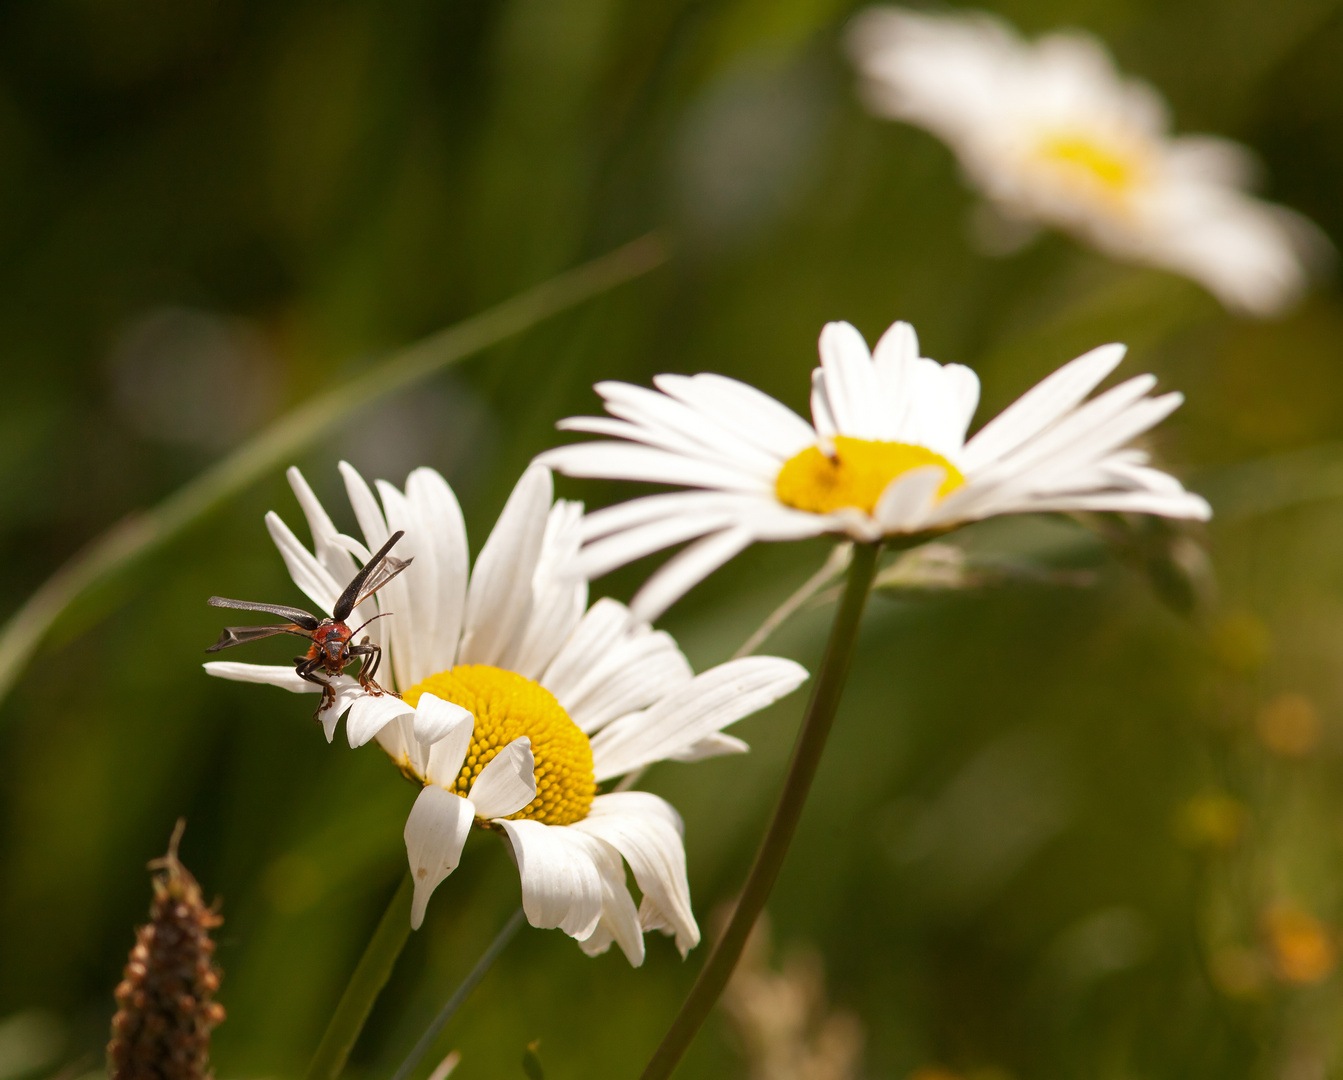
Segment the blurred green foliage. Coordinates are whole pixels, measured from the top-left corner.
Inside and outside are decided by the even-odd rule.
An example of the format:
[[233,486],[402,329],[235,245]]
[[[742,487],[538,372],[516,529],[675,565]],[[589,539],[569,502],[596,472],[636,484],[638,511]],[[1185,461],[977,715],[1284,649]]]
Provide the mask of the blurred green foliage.
[[[926,135],[863,114],[837,41],[852,5],[825,0],[488,0],[482,3],[54,0],[0,5],[0,543],[13,607],[93,534],[179,485],[286,407],[398,346],[656,226],[677,249],[671,266],[362,415],[299,464],[347,528],[335,461],[399,482],[418,463],[438,466],[459,490],[477,547],[524,463],[554,439],[554,419],[593,408],[592,381],[711,369],[750,380],[801,410],[821,323],[847,317],[872,338],[897,316],[916,323],[927,354],[980,372],[986,416],[1071,355],[1109,339],[1132,345],[1125,371],[1153,370],[1190,400],[1151,440],[1163,461],[1211,494],[1219,517],[1204,535],[1053,520],[993,522],[960,535],[972,557],[1074,571],[876,598],[818,786],[771,907],[776,936],[822,949],[832,997],[863,1020],[870,1077],[902,1077],[935,1063],[970,1078],[1320,1078],[1343,1071],[1338,927],[1343,926],[1343,448],[1343,296],[1327,283],[1291,318],[1257,326],[1232,319],[1188,282],[1112,264],[1054,236],[1005,261],[983,259],[965,238],[971,203],[947,150]],[[211,592],[298,601],[260,523],[268,507],[299,520],[279,474],[66,617],[0,714],[0,1019],[0,1078],[97,1068],[119,971],[149,898],[145,865],[185,813],[184,861],[223,905],[224,1023],[215,1039],[222,1078],[298,1075],[405,861],[400,831],[414,793],[375,751],[325,745],[301,700],[206,678],[198,666],[218,627]],[[1265,156],[1270,192],[1343,238],[1343,9],[1324,0],[1006,0],[995,6],[1029,32],[1076,24],[1103,35],[1126,67],[1167,91],[1180,127],[1240,137]],[[697,970],[660,937],[637,972],[617,954],[589,960],[563,934],[525,929],[425,1061],[462,1049],[455,1077],[516,1076],[525,1044],[539,1035],[551,1077],[634,1076]],[[461,869],[438,892],[352,1060],[352,1076],[388,1076],[518,901],[517,875],[494,837],[474,836]],[[751,756],[655,769],[648,782],[685,814],[693,894],[701,917],[736,889],[778,783],[802,701],[796,698],[740,725]],[[755,548],[675,608],[665,621],[698,666],[723,659],[826,555],[822,544]],[[747,1068],[721,1017],[695,1043],[684,1077],[744,1076]],[[828,614],[813,608],[770,644],[814,667]],[[565,481],[562,491],[601,506],[627,489]],[[627,597],[646,564],[597,585]]]

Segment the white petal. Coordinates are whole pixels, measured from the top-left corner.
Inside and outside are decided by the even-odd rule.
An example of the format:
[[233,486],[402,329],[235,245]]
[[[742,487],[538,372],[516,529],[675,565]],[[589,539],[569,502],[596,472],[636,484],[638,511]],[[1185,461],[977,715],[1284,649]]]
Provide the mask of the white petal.
[[546,689],[550,690],[567,710],[577,688],[592,667],[614,647],[628,630],[631,620],[627,608],[617,601],[604,597],[598,599],[587,611],[539,680]]
[[430,667],[425,647],[431,644],[437,615],[433,603],[437,593],[437,566],[427,528],[419,519],[419,515],[400,491],[384,480],[375,483],[382,503],[389,532],[401,531],[405,533],[394,550],[398,557],[410,560],[412,564],[380,590],[380,608],[391,613],[388,637],[392,646],[391,658],[397,687],[408,688],[443,667]]
[[667,760],[682,762],[693,762],[720,756],[749,753],[749,744],[739,738],[719,732],[708,735],[686,748],[668,756]]
[[633,527],[589,543],[582,551],[578,567],[584,578],[593,579],[654,552],[725,529],[740,520],[741,514],[719,509],[702,513],[685,513]]
[[476,813],[483,818],[505,817],[521,810],[536,797],[533,756],[529,739],[524,736],[516,739],[500,750],[481,771],[470,789],[469,797],[476,808]]
[[214,661],[203,664],[205,671],[213,676],[235,681],[273,685],[295,693],[319,693],[320,687],[301,678],[297,673],[293,665],[267,665],[222,661]]
[[406,495],[425,529],[424,548],[432,552],[437,569],[435,594],[427,600],[435,615],[430,639],[423,652],[431,674],[451,667],[454,662],[463,619],[468,577],[468,555],[467,536],[461,510],[455,495],[443,477],[432,469],[422,467],[413,471],[406,481]]
[[535,460],[569,476],[636,480],[738,492],[763,492],[771,489],[771,482],[755,472],[728,462],[719,462],[678,454],[643,446],[601,441],[562,446],[542,453]]
[[377,551],[385,544],[390,534],[375,497],[361,475],[347,462],[341,461],[338,466],[346,486],[347,494],[369,551]]
[[873,514],[884,533],[913,532],[923,527],[936,498],[938,490],[946,478],[946,469],[937,465],[927,465],[910,470],[889,483],[878,501]]
[[482,663],[505,667],[526,625],[532,602],[532,583],[543,540],[552,497],[552,478],[548,469],[533,464],[520,478],[476,561],[467,592],[464,630],[456,662],[462,664]]
[[753,443],[772,455],[781,463],[816,442],[816,433],[808,423],[786,406],[746,383],[713,373],[702,373],[694,376],[658,375],[652,381],[664,392],[692,406],[731,430],[741,439]]
[[1039,433],[1077,405],[1119,365],[1127,349],[1121,344],[1109,344],[1092,350],[1069,362],[1039,383],[987,424],[966,444],[960,463],[961,470],[968,473],[1008,454]]
[[671,927],[683,957],[701,939],[691,906],[680,817],[669,804],[651,793],[632,791],[599,796],[594,800],[589,815],[573,827],[603,840],[612,845],[628,862],[649,909],[645,929]]
[[627,888],[625,868],[618,851],[608,843],[587,834],[583,838],[588,841],[587,849],[600,876],[603,896],[601,919],[590,935],[580,941],[580,946],[587,955],[596,955],[605,952],[612,940],[616,941],[632,966],[639,967],[646,956],[638,911]]
[[581,835],[566,827],[553,827],[530,819],[514,820],[500,819],[495,822],[507,833],[519,869],[524,910],[531,925],[541,928],[558,927],[571,936],[581,940],[592,933],[602,915],[603,889],[600,876]]
[[587,582],[577,566],[581,535],[582,503],[558,499],[550,510],[533,580],[531,609],[509,669],[527,678],[536,679],[558,652],[568,636],[578,624],[587,605]]
[[621,718],[608,725],[593,738],[594,768],[597,781],[609,779],[678,753],[796,689],[808,677],[805,669],[792,661],[774,657],[749,657],[729,662],[706,671],[643,712]]
[[872,353],[879,390],[878,402],[880,438],[887,441],[899,441],[911,405],[913,367],[919,359],[919,345],[915,329],[908,322],[898,321],[891,325],[878,341]]
[[429,747],[425,777],[435,783],[445,787],[451,787],[461,771],[474,729],[474,718],[468,722],[456,711],[458,707],[429,693],[423,693],[418,702],[416,722],[418,728],[420,711],[426,711],[425,732],[431,735],[442,730],[442,735],[430,743],[420,741],[416,730],[417,742]]
[[405,826],[404,835],[414,886],[411,923],[413,929],[418,929],[422,923],[429,898],[434,890],[458,865],[462,849],[475,815],[470,802],[431,783],[423,788],[414,805]]
[[385,725],[401,716],[411,716],[415,708],[391,693],[374,694],[364,693],[352,703],[346,725],[347,735],[350,746],[356,748],[372,740]]
[[705,537],[679,553],[661,567],[650,577],[631,600],[630,609],[635,618],[652,623],[669,607],[693,587],[753,543],[756,537],[750,528],[739,525]]
[[266,526],[296,585],[326,614],[330,613],[343,588],[302,544],[277,514],[270,512],[265,515]]
[[416,740],[428,747],[464,727],[468,740],[474,725],[474,716],[463,707],[439,698],[434,694],[426,692],[421,695],[416,706],[413,731]]
[[881,436],[880,397],[878,380],[866,342],[857,329],[847,322],[830,322],[823,328],[819,341],[819,350],[825,382],[826,397],[839,434],[874,440]]
[[291,467],[285,472],[291,488],[303,511],[313,538],[314,552],[318,560],[336,582],[348,582],[354,575],[357,568],[349,553],[337,539],[340,534],[300,471],[297,467]]

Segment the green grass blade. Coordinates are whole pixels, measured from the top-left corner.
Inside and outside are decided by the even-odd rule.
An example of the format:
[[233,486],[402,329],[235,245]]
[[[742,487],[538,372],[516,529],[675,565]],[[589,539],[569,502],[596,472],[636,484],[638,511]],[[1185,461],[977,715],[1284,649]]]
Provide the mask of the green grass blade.
[[149,510],[131,515],[88,544],[45,582],[0,630],[0,702],[6,697],[54,622],[91,587],[167,543],[220,505],[283,464],[331,430],[356,409],[408,387],[439,370],[527,330],[546,319],[638,277],[666,262],[667,253],[659,238],[651,234],[549,280],[397,352],[336,388],[314,395]]

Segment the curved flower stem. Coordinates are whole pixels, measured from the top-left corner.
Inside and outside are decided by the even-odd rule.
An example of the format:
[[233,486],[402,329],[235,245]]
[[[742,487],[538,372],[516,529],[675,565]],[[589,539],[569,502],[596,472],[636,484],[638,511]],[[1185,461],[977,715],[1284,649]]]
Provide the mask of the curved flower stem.
[[642,1080],[667,1080],[721,994],[739,958],[747,938],[774,885],[792,839],[834,719],[847,676],[861,618],[875,571],[880,544],[859,544],[854,547],[845,592],[835,618],[823,662],[791,758],[788,773],[773,816],[727,928],[714,947],[673,1024],[642,1075]]
[[393,967],[409,936],[413,881],[408,872],[403,877],[350,979],[306,1072],[303,1080],[334,1080],[339,1076],[379,994],[387,982]]
[[392,1080],[405,1080],[430,1048],[435,1039],[479,983],[524,923],[525,915],[523,908],[519,907],[493,940],[462,982],[450,997],[393,1076]]

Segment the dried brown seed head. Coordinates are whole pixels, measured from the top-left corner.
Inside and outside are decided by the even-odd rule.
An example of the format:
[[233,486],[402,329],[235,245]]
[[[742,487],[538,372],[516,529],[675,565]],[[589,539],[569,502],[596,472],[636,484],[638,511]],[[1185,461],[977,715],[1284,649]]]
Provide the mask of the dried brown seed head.
[[112,1021],[112,1038],[108,1046],[110,1080],[206,1080],[210,1077],[209,1064],[210,1031],[225,1018],[224,1008],[212,999],[220,984],[221,973],[212,960],[215,945],[208,934],[223,921],[215,909],[205,904],[198,883],[176,856],[185,821],[178,821],[166,856],[149,864],[155,873],[149,923],[139,928],[123,976],[113,995],[119,1008]]

